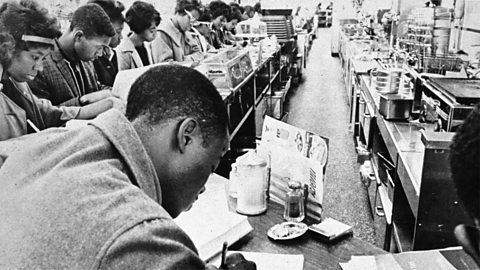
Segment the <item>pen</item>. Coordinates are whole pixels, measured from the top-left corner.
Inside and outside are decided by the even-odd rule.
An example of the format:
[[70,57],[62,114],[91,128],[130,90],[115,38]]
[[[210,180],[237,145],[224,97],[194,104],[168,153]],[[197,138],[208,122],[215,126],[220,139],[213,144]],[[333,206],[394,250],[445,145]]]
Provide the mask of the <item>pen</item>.
[[220,267],[221,267],[226,265],[226,255],[228,246],[228,242],[226,240],[223,244],[221,258],[221,263]]
[[40,132],[40,131],[35,125],[35,124],[28,119],[26,120],[28,125],[36,132]]

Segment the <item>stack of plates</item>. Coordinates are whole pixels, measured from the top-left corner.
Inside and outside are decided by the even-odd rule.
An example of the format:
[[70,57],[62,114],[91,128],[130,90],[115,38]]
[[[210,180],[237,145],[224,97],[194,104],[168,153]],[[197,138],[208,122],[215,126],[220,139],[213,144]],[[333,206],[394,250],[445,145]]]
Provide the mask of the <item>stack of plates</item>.
[[385,70],[381,70],[377,71],[377,74],[374,81],[375,81],[375,88],[378,93],[385,94],[391,94],[398,93],[401,79],[403,71],[402,69],[389,69]]

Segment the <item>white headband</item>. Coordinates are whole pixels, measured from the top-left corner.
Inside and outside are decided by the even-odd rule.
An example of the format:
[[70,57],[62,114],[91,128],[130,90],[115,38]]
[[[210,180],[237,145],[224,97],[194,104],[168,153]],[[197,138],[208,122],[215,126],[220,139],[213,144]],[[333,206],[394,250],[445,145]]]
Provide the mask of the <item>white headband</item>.
[[28,42],[34,42],[43,43],[47,44],[54,45],[55,43],[54,39],[46,38],[38,36],[28,35],[22,35],[22,40]]

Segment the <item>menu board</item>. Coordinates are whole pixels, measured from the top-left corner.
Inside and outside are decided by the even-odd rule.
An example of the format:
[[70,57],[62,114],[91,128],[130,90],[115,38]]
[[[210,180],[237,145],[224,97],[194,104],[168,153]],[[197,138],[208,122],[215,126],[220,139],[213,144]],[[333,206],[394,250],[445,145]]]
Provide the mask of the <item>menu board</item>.
[[287,185],[289,180],[297,180],[308,187],[307,206],[307,215],[315,220],[320,220],[322,211],[323,195],[323,183],[325,171],[328,159],[328,145],[329,139],[296,127],[270,117],[266,116],[262,131],[262,138],[257,153],[269,162],[271,174],[270,183],[270,198],[276,202],[283,203],[288,187]]

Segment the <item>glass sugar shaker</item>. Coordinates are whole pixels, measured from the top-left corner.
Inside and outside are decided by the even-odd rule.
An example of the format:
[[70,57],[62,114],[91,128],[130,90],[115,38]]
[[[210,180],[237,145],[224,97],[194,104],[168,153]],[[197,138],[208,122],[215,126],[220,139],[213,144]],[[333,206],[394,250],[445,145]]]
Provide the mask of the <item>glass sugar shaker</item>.
[[288,183],[288,189],[285,200],[284,219],[291,222],[301,222],[305,217],[304,203],[303,188],[302,184],[299,181],[291,180]]

